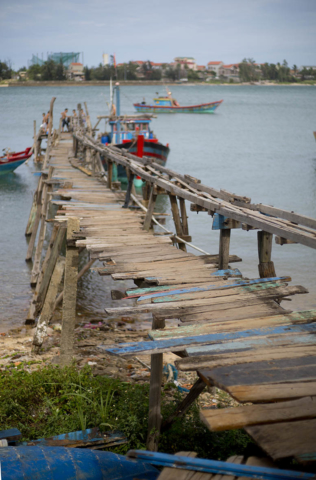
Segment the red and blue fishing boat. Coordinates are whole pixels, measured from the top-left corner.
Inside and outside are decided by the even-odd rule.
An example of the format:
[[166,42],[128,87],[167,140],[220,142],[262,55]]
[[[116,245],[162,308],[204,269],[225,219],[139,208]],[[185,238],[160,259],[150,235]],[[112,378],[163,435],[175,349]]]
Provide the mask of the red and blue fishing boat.
[[[155,162],[163,166],[166,164],[169,152],[169,145],[163,145],[156,137],[150,127],[152,115],[140,114],[142,115],[132,115],[120,116],[120,96],[119,85],[115,85],[116,97],[116,108],[115,115],[106,116],[100,118],[107,118],[110,131],[103,134],[100,141],[106,145],[110,144],[118,148],[127,150],[128,152],[137,156],[146,156],[154,158]],[[125,182],[127,179],[124,167],[118,165],[117,175],[119,180]],[[143,137],[142,144],[142,152],[139,151],[139,146],[138,137]],[[103,162],[104,167],[106,168],[106,162]]]
[[142,103],[138,103],[134,104],[134,106],[138,112],[143,113],[214,113],[215,111],[224,100],[208,103],[188,106],[181,106],[172,96],[170,91],[167,92],[168,95],[154,98],[154,104],[148,105],[144,100]]
[[10,152],[9,152],[4,156],[0,157],[0,175],[10,173],[12,172],[21,165],[29,158],[30,158],[33,152],[31,147],[30,147],[26,149],[26,150],[14,153]]

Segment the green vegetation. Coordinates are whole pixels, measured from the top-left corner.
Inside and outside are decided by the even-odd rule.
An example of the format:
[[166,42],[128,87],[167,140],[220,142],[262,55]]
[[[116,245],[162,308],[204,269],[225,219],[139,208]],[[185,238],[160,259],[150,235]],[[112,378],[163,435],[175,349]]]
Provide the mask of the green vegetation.
[[32,65],[28,70],[28,79],[36,81],[61,81],[66,80],[65,69],[62,63],[57,63],[52,60],[47,60],[42,66],[38,65]]
[[[128,443],[112,450],[124,454],[131,448],[141,449],[145,447],[147,433],[149,385],[135,385],[104,377],[94,377],[89,366],[78,372],[74,366],[64,368],[49,366],[30,374],[20,368],[0,373],[0,430],[16,427],[22,432],[24,440],[36,439],[96,426],[104,430],[115,429],[122,430],[128,439]],[[200,422],[198,405],[193,405],[187,415],[173,424],[172,428],[160,437],[159,451],[173,453],[183,450],[195,450],[200,456],[216,459],[224,459],[233,454],[244,454],[247,447],[253,447],[250,437],[241,431],[235,431],[212,433]],[[164,391],[163,406],[163,417],[167,418],[181,397],[177,390],[170,387]]]
[[10,63],[11,62],[2,62],[0,59],[0,80],[4,80],[9,79],[12,77],[12,69]]

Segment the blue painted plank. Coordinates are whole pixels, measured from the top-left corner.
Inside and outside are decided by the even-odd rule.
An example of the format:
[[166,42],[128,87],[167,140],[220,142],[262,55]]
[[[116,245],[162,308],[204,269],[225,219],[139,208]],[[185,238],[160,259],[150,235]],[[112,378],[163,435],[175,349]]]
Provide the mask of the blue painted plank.
[[316,323],[311,324],[295,325],[290,325],[252,329],[236,332],[217,333],[197,336],[192,336],[180,338],[174,338],[163,340],[125,343],[118,346],[106,346],[102,345],[97,347],[113,355],[130,355],[134,354],[147,353],[157,349],[157,354],[161,351],[177,351],[193,344],[197,345],[202,344],[218,343],[235,339],[248,338],[255,336],[278,335],[293,333],[316,333]]
[[211,273],[211,276],[220,277],[234,276],[238,276],[242,277],[242,275],[238,268],[234,269],[217,270],[216,272]]
[[14,440],[14,441],[22,437],[22,433],[16,428],[11,428],[13,429],[4,430],[0,431],[0,439],[6,439],[11,441]]
[[272,337],[254,338],[241,341],[226,342],[222,344],[207,345],[199,347],[190,347],[186,349],[189,356],[206,355],[213,355],[220,354],[232,351],[244,351],[259,347],[273,347],[279,345],[290,344],[294,345],[303,344],[309,344],[313,343],[313,337],[310,335],[283,335],[277,338]]
[[294,471],[275,469],[263,467],[236,464],[227,462],[218,461],[173,455],[155,452],[151,452],[140,450],[129,451],[127,455],[130,458],[135,458],[140,461],[153,465],[166,467],[180,469],[225,475],[230,475],[234,477],[241,477],[245,476],[251,478],[261,480],[283,480],[310,479],[314,477],[314,473],[309,473]]
[[289,277],[269,277],[271,278],[266,278],[250,280],[235,280],[234,283],[227,283],[226,285],[210,284],[205,286],[199,287],[181,288],[183,289],[165,291],[151,294],[145,296],[139,297],[137,301],[148,299],[156,298],[166,296],[173,294],[178,294],[196,292],[201,292],[211,290],[215,290],[228,288],[232,288],[241,286],[252,285],[262,283],[290,280]]

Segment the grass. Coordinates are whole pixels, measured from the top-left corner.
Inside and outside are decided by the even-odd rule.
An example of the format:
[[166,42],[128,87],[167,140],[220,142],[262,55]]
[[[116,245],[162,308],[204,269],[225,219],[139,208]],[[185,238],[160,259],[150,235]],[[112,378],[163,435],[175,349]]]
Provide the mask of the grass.
[[[49,366],[28,374],[22,369],[14,369],[0,373],[0,430],[16,427],[22,432],[23,440],[28,440],[41,438],[97,426],[104,430],[119,429],[127,436],[128,443],[111,450],[124,455],[129,449],[145,449],[147,431],[149,386],[128,383],[106,377],[94,377],[89,366],[79,372],[75,367],[64,367]],[[170,430],[160,436],[159,452],[173,453],[183,450],[194,450],[202,457],[224,460],[232,454],[243,454],[253,446],[251,438],[242,431],[211,432],[200,422],[198,405],[194,404],[186,416],[174,422]],[[177,390],[173,390],[173,400],[164,392],[162,413],[164,418],[168,417],[181,397]]]

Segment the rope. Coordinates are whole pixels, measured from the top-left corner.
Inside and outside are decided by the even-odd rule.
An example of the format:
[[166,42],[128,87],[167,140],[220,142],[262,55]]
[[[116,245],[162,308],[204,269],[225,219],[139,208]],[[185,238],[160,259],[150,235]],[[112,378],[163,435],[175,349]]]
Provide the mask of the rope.
[[[206,255],[210,255],[210,253],[206,252],[198,247],[184,240],[176,235],[173,235],[174,238],[182,243],[183,243],[200,252]],[[142,205],[132,193],[131,196],[131,197],[134,202],[144,211],[147,212],[147,208]],[[162,225],[152,216],[152,220],[154,223],[165,231],[169,233],[168,229],[167,229]]]

